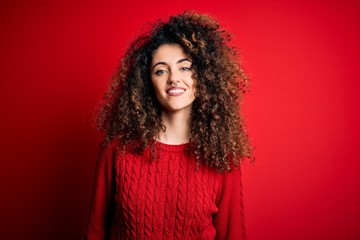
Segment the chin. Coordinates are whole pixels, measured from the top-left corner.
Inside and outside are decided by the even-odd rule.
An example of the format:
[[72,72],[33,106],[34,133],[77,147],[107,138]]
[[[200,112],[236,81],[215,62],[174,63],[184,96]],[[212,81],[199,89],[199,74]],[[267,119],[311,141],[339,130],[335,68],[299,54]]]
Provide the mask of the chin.
[[184,105],[178,106],[174,106],[174,105],[172,106],[168,106],[165,108],[169,111],[182,111],[191,110],[191,106],[182,106]]

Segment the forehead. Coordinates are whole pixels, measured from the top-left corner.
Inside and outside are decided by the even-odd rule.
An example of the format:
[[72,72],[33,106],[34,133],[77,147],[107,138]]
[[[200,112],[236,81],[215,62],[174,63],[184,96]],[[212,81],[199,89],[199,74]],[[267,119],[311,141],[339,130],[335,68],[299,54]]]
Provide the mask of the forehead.
[[152,63],[155,63],[159,61],[167,62],[171,62],[175,61],[175,62],[181,59],[185,58],[189,58],[180,45],[176,44],[163,44],[153,52]]

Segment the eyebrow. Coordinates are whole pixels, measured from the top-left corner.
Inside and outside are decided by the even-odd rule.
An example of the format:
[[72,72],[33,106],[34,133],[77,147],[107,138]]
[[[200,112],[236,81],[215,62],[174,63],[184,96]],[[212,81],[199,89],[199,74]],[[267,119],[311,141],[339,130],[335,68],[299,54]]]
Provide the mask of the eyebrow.
[[[177,64],[181,63],[185,61],[187,61],[191,63],[191,62],[188,58],[184,58],[179,60],[175,63]],[[156,67],[154,66],[161,65],[168,65],[164,62],[158,62],[151,68],[153,69]]]

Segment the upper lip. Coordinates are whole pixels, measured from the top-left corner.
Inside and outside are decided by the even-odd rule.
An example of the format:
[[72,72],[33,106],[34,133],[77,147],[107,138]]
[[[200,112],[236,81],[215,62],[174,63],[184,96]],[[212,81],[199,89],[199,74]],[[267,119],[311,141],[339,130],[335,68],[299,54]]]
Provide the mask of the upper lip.
[[170,91],[171,90],[175,90],[179,89],[180,90],[184,90],[184,91],[187,89],[180,87],[171,87],[167,89],[166,92]]

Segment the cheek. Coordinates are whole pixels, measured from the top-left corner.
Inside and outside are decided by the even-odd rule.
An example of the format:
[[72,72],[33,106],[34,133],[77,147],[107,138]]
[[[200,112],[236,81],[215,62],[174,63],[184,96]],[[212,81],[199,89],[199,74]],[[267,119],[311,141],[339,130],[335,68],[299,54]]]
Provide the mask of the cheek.
[[196,80],[192,80],[191,89],[195,92],[196,92],[196,88],[197,84]]
[[192,75],[190,76],[186,76],[188,77],[184,78],[184,82],[186,86],[187,85],[191,90],[192,88],[192,90],[196,88],[196,79],[194,79]]
[[156,97],[159,98],[160,95],[161,97],[161,92],[159,88],[155,86],[154,85],[154,89]]
[[161,98],[163,94],[163,89],[161,85],[157,84],[153,84],[153,87],[156,98],[159,100],[159,98]]
[[158,80],[157,82],[155,78],[155,80],[151,79],[151,83],[152,85],[154,90],[157,91],[158,91],[159,87]]

